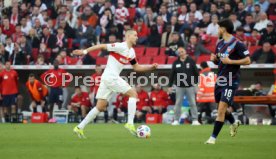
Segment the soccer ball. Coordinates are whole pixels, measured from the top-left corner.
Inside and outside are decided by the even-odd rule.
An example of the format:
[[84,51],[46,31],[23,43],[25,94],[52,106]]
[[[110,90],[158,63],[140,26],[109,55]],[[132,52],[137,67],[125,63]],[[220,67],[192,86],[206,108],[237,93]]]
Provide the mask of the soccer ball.
[[137,130],[137,136],[140,138],[149,138],[151,136],[151,132],[150,128],[146,125],[142,125],[138,127]]

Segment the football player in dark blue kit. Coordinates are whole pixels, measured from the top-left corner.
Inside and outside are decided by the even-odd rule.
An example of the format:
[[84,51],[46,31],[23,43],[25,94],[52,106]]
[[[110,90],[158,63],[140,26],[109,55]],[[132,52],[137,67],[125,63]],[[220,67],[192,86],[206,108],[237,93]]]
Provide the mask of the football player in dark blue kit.
[[205,143],[208,144],[215,144],[218,135],[220,131],[223,126],[225,119],[231,123],[230,130],[230,136],[234,137],[240,124],[240,121],[234,119],[233,115],[227,111],[228,106],[232,105],[235,92],[239,85],[240,81],[240,65],[248,65],[251,63],[249,55],[249,51],[247,49],[245,45],[232,35],[234,28],[233,23],[228,19],[224,19],[218,23],[219,25],[219,36],[222,38],[217,45],[215,54],[211,54],[211,59],[218,67],[218,77],[216,82],[215,91],[215,99],[218,104],[218,114],[214,126],[213,132],[211,136]]

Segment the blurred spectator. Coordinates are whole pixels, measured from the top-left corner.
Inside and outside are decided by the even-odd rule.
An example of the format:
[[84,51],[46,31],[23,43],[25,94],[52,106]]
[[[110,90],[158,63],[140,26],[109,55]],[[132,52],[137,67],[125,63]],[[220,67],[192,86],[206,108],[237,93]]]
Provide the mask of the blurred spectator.
[[19,21],[21,17],[19,17],[18,11],[18,7],[12,7],[12,12],[10,16],[10,23],[15,26],[20,23],[19,22]]
[[144,18],[144,20],[145,24],[149,27],[153,25],[155,22],[154,22],[157,16],[158,15],[154,12],[153,12],[151,7],[147,7],[146,9],[146,13],[143,18]]
[[185,23],[186,19],[186,18],[188,15],[188,10],[186,5],[184,4],[182,4],[180,8],[180,12],[178,16],[178,22],[181,26],[182,25]]
[[254,90],[253,88],[254,96],[264,96],[268,94],[269,93],[265,90],[264,90],[262,82],[258,81],[254,84]]
[[27,64],[27,55],[23,54],[22,50],[20,48],[19,44],[15,43],[13,52],[12,53],[10,57],[11,64],[14,65],[23,65]]
[[181,25],[179,25],[178,21],[177,23],[177,17],[176,16],[172,16],[169,23],[167,24],[171,25],[171,32],[179,32],[179,31],[181,27]]
[[16,25],[15,29],[15,33],[13,33],[11,37],[13,42],[16,43],[18,43],[20,38],[20,37],[24,35],[21,31],[21,26],[20,25]]
[[35,0],[35,6],[38,7],[40,12],[43,11],[47,10],[47,6],[43,3],[42,2],[41,0]]
[[232,10],[232,8],[230,4],[229,3],[225,3],[223,12],[221,14],[220,18],[223,19],[229,18],[231,14]]
[[268,0],[258,0],[260,1],[255,3],[258,4],[259,4],[261,8],[262,13],[263,12],[266,12],[269,6],[269,4]]
[[166,109],[168,105],[167,102],[169,98],[168,93],[163,90],[159,84],[154,84],[152,87],[152,91],[150,93],[150,101],[152,106],[153,112],[154,113],[161,114],[167,111],[166,110]]
[[15,70],[11,69],[11,63],[8,61],[6,61],[5,65],[5,69],[0,73],[0,77],[1,93],[3,110],[5,118],[4,121],[5,123],[5,119],[8,120],[11,114],[13,114],[17,113],[16,100],[18,92],[18,78],[19,80],[18,74]]
[[245,23],[245,19],[247,12],[245,10],[244,3],[243,2],[239,2],[238,5],[238,12],[236,14],[239,21],[243,24]]
[[161,35],[158,30],[158,26],[156,25],[152,25],[150,28],[150,34],[148,38],[149,46],[152,47],[160,47],[161,43]]
[[112,4],[110,0],[106,0],[104,4],[100,9],[98,13],[98,15],[102,16],[106,10],[110,10],[112,16],[113,14],[114,16],[115,10],[115,6],[113,5]]
[[50,57],[51,59],[51,52],[49,48],[48,50],[46,44],[42,43],[41,42],[39,49],[39,54],[43,56],[47,62],[51,62],[50,59],[51,61]]
[[254,12],[252,14],[255,21],[255,22],[259,22],[260,20],[261,12],[262,14],[261,8],[259,4],[255,4],[254,7]]
[[177,0],[163,0],[163,5],[164,3],[167,7],[168,12],[172,15],[176,15],[178,11],[178,5],[179,7]]
[[40,12],[39,7],[35,6],[34,5],[31,16],[32,18],[32,24],[35,24],[37,19],[38,19],[41,25],[45,25],[46,23],[41,13]]
[[5,44],[6,42],[6,38],[7,36],[2,33],[2,28],[0,28],[0,42],[1,44]]
[[268,95],[271,95],[276,96],[276,70],[275,68],[273,72],[274,74],[274,82],[271,86],[270,91],[269,89]]
[[30,29],[29,34],[27,37],[28,41],[31,43],[31,47],[34,48],[39,48],[40,44],[40,41],[37,34],[35,29],[31,28],[33,29]]
[[32,28],[32,26],[30,22],[27,22],[27,18],[26,17],[22,17],[20,21],[21,27],[21,33],[22,31],[25,35],[29,35],[29,32]]
[[35,23],[33,27],[33,29],[35,29],[37,37],[40,38],[42,37],[43,33],[41,24],[39,20],[40,19],[35,19]]
[[255,50],[255,51],[252,56],[251,59],[253,64],[254,63],[264,63],[268,64],[271,63],[271,64],[275,63],[275,54],[272,49],[271,46],[272,45],[268,42],[264,42],[262,48]]
[[166,5],[167,4],[164,4],[160,6],[159,15],[159,17],[160,15],[165,23],[169,23],[170,21],[171,16],[172,16],[170,12],[169,13]]
[[58,51],[59,51],[68,47],[68,40],[64,32],[64,29],[61,27],[60,26],[57,30],[57,34],[56,36],[57,42],[56,40],[56,45],[58,49]]
[[243,27],[238,27],[236,31],[235,37],[246,45],[247,45],[246,36],[245,36]]
[[194,14],[195,22],[197,22],[201,20],[202,20],[203,17],[200,11],[197,10],[197,8],[196,3],[191,3],[190,8],[190,12],[189,12],[187,17],[186,15],[186,21],[189,21],[190,15],[192,12]]
[[259,44],[260,45],[264,45],[262,44],[266,41],[270,42],[271,45],[276,45],[276,32],[274,28],[274,24],[270,21],[269,23],[268,21],[267,27],[265,29],[261,30],[261,38]]
[[3,64],[7,61],[9,60],[9,52],[5,50],[4,44],[0,43],[0,63]]
[[43,30],[43,35],[41,39],[41,43],[44,43],[47,47],[48,48],[52,49],[56,48],[57,39],[55,35],[51,34],[48,27],[44,27]]
[[189,40],[189,42],[190,43],[186,44],[186,51],[187,55],[191,56],[189,57],[194,57],[196,58],[202,54],[203,53],[211,54],[210,53],[212,52],[208,50],[201,44],[201,43],[198,39],[198,37],[195,34],[191,35],[191,36]]
[[122,0],[118,0],[118,6],[115,11],[115,25],[121,24],[122,26],[126,21],[127,23],[128,16],[129,18],[129,13],[127,8],[124,5],[124,1]]
[[29,41],[26,40],[28,39],[24,36],[21,36],[20,40],[19,38],[19,45],[21,50],[24,55],[26,55],[28,60],[30,60],[32,52],[32,47]]
[[210,3],[210,0],[203,0],[203,3],[199,6],[201,7],[199,7],[202,12],[203,13],[210,12],[211,8],[211,4],[213,3]]
[[46,105],[45,107],[46,101],[46,96],[48,95],[48,91],[47,87],[42,84],[41,82],[36,79],[34,74],[29,74],[28,81],[26,82],[26,86],[31,98],[31,106],[33,110],[33,112],[37,113],[37,105],[40,105],[42,108],[42,112],[46,113]]
[[232,11],[234,12],[238,12],[239,8],[238,10],[238,5],[241,1],[242,3],[242,0],[231,0],[233,1],[229,1],[232,7]]
[[152,110],[149,103],[149,98],[148,93],[144,90],[142,88],[139,84],[138,86],[137,84],[136,89],[138,95],[137,106],[136,116],[138,120],[145,121],[146,114],[149,113],[151,114],[152,112]]
[[111,10],[108,8],[104,10],[104,13],[100,19],[100,23],[102,31],[103,32],[101,33],[106,35],[109,31],[109,29],[113,23],[113,18]]
[[180,37],[180,36],[177,32],[173,32],[175,33],[172,33],[172,42],[170,43],[169,44],[167,48],[166,47],[166,51],[165,53],[170,56],[177,56],[177,51],[179,47],[184,47],[184,43]]
[[81,114],[82,119],[84,119],[90,109],[91,105],[89,98],[89,94],[86,92],[81,91],[81,88],[78,86],[76,86],[75,89],[75,91],[71,98],[70,104],[68,106],[68,110],[70,110],[78,114]]
[[46,64],[45,59],[43,55],[38,55],[37,61],[36,61],[31,64],[36,65],[47,65],[47,62]]
[[267,14],[263,12],[260,14],[260,21],[255,24],[254,29],[258,29],[256,30],[260,31],[265,28],[266,28],[268,23],[270,22],[267,17]]
[[211,6],[211,11],[210,12],[211,16],[216,15],[218,18],[219,20],[220,16],[220,12],[219,14],[217,6],[215,3],[212,3]]
[[14,32],[15,34],[15,26],[11,24],[10,23],[8,18],[6,17],[2,18],[2,20],[3,24],[1,25],[2,33],[6,35],[7,36],[11,36]]
[[255,24],[252,14],[247,14],[245,18],[245,23],[243,23],[243,26],[242,26],[245,32],[245,33],[249,33],[249,35],[252,31],[255,25]]
[[215,3],[217,5],[218,11],[220,14],[222,13],[225,8],[225,4],[224,0],[217,0],[212,3]]
[[149,30],[147,26],[144,23],[142,18],[136,20],[136,24],[133,27],[134,30],[136,30],[138,38],[137,44],[142,45],[147,43],[147,39],[149,34]]
[[158,16],[156,20],[156,22],[157,30],[160,36],[165,32],[166,24],[163,20],[162,16]]
[[213,16],[212,14],[212,23],[209,24],[206,31],[207,34],[213,36],[218,36],[218,31],[219,27],[218,22],[218,17],[215,13]]
[[237,15],[235,13],[231,13],[230,18],[230,19],[232,22],[234,26],[234,31],[237,31],[235,30],[243,24],[237,19]]
[[276,4],[275,0],[269,0],[269,6],[266,13],[270,16],[276,16],[275,7],[276,9]]
[[173,42],[172,41],[172,36],[173,32],[171,32],[172,28],[171,30],[171,25],[167,25],[166,27],[166,31],[162,34],[161,41],[161,47],[168,47],[169,43]]
[[29,16],[31,14],[30,7],[29,5],[28,7],[26,3],[21,3],[20,7],[19,18],[20,16],[22,20],[23,17]]
[[254,0],[246,0],[245,11],[248,13],[252,13],[254,10]]
[[75,36],[75,30],[66,22],[68,21],[62,20],[61,19],[60,26],[58,27],[63,28],[64,32],[66,37],[71,38],[75,38],[76,34]]
[[196,30],[195,28],[195,33],[197,29],[198,31],[196,32],[201,33],[203,33],[207,31],[207,28],[208,26],[211,22],[210,14],[206,12],[203,14],[203,19],[199,21],[201,22],[198,23]]
[[60,5],[58,9],[58,16],[56,18],[56,23],[55,28],[58,28],[60,26],[60,22],[64,20],[66,20],[67,16],[67,12],[70,12],[68,11],[67,10],[67,6],[65,5]]
[[83,19],[82,21],[82,25],[79,26],[77,30],[76,36],[77,36],[75,40],[74,38],[74,42],[75,44],[79,44],[81,49],[86,48],[86,47],[91,45],[92,43],[96,44],[96,37],[94,33],[94,29],[88,24],[88,21]]
[[248,47],[253,46],[257,46],[259,42],[260,38],[260,36],[259,32],[255,29],[253,29],[250,37],[249,35],[247,38],[247,43]]
[[182,27],[179,32],[183,32],[184,29],[184,31],[189,30],[195,30],[195,28],[196,28],[198,24],[198,20],[195,18],[195,14],[194,13],[190,13],[188,14],[189,18],[188,21],[182,25]]
[[5,49],[8,53],[9,51],[9,58],[13,52],[15,45],[12,41],[11,37],[7,37],[6,40],[6,45]]
[[81,20],[87,20],[88,24],[94,28],[96,27],[98,20],[98,16],[93,12],[91,7],[87,6],[84,8],[84,12],[81,16]]

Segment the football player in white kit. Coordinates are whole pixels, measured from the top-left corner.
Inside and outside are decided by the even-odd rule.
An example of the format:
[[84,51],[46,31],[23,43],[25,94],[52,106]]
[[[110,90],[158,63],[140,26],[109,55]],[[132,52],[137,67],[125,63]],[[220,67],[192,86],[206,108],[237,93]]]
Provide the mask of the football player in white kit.
[[129,96],[128,105],[128,120],[124,127],[130,131],[130,133],[136,136],[136,130],[133,122],[136,110],[137,94],[134,88],[133,88],[124,80],[119,76],[124,66],[129,63],[133,66],[134,71],[141,72],[145,72],[155,70],[159,65],[155,63],[150,66],[143,66],[138,64],[136,60],[135,53],[133,47],[138,39],[136,31],[132,30],[128,30],[125,35],[126,41],[121,43],[106,44],[102,44],[96,45],[84,50],[76,50],[72,53],[76,55],[81,55],[86,54],[91,51],[97,50],[104,49],[110,52],[106,66],[101,78],[101,82],[96,96],[97,100],[97,104],[87,115],[80,124],[75,127],[73,131],[81,138],[85,138],[83,130],[89,122],[94,120],[99,113],[105,110],[110,99],[112,92],[122,93]]

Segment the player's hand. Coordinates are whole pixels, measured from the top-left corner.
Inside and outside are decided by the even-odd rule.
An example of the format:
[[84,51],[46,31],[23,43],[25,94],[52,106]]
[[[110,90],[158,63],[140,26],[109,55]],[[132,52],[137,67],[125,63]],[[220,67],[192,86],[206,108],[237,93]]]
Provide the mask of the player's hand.
[[77,56],[83,55],[83,50],[74,50],[73,53],[73,55],[79,55]]
[[217,58],[215,54],[213,53],[211,53],[211,55],[210,60],[213,61],[217,61]]
[[153,64],[152,65],[152,70],[153,70],[157,69],[158,65],[159,64],[155,63]]
[[232,64],[232,60],[228,57],[224,57],[226,58],[220,58],[220,60],[221,60],[223,64]]

